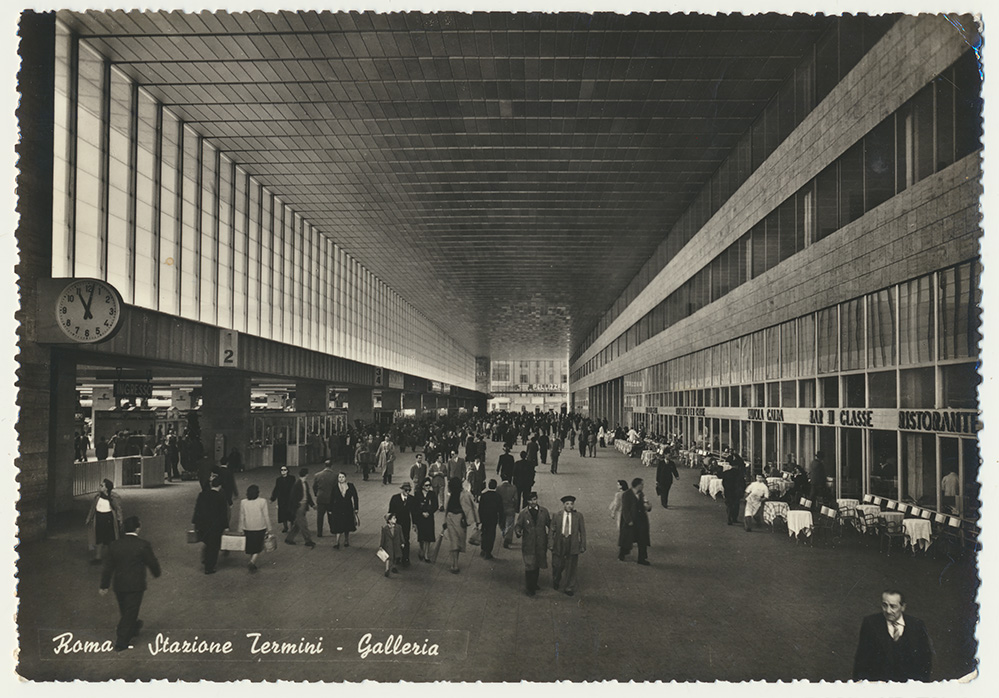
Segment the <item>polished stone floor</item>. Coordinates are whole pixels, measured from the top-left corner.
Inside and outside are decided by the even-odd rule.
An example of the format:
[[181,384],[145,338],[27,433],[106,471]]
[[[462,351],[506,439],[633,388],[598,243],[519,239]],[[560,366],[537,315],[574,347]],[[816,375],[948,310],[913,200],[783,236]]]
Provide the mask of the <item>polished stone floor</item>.
[[[199,488],[198,482],[173,483],[157,489],[121,489],[126,513],[142,517],[142,536],[152,542],[164,572],[151,581],[142,606],[143,631],[129,651],[87,653],[82,642],[110,640],[118,617],[114,596],[98,596],[99,568],[89,565],[83,519],[88,501],[80,499],[75,515],[54,524],[47,540],[19,546],[19,676],[38,681],[123,679],[357,681],[645,681],[848,680],[862,616],[879,611],[880,590],[891,585],[907,593],[909,613],[926,621],[936,650],[933,680],[955,679],[975,670],[976,560],[942,555],[879,554],[877,542],[850,535],[832,545],[798,545],[783,534],[725,525],[724,506],[696,491],[697,473],[683,469],[667,511],[656,502],[651,516],[651,567],[617,561],[615,526],[608,511],[618,479],[647,478],[651,494],[654,472],[608,447],[591,459],[566,451],[557,476],[540,466],[537,485],[542,505],[556,511],[561,495],[574,494],[587,525],[589,548],[579,561],[579,589],[573,598],[551,589],[550,569],[541,574],[542,591],[533,598],[524,594],[520,551],[499,549],[494,560],[484,560],[473,546],[460,559],[461,574],[449,574],[444,554],[434,566],[418,562],[386,580],[376,556],[382,514],[399,485],[383,486],[379,474],[366,483],[349,468],[361,498],[361,525],[349,549],[335,550],[328,535],[313,549],[284,545],[263,557],[259,574],[248,574],[243,553],[231,553],[212,577],[201,573],[198,546],[186,544],[185,534]],[[255,482],[268,495],[277,472],[272,468],[237,474],[240,491]],[[184,652],[181,640],[216,642],[215,652]],[[405,452],[397,462],[397,473],[407,473],[414,456]],[[284,655],[263,651],[265,642],[288,643]],[[490,442],[487,462],[495,465],[500,445]],[[415,644],[403,655],[403,642]]]

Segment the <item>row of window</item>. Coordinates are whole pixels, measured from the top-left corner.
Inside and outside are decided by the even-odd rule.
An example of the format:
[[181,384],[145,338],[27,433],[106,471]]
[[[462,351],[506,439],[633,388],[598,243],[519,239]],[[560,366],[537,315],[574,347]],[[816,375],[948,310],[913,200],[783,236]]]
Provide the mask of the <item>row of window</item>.
[[898,14],[874,17],[849,15],[833,18],[834,26],[816,43],[781,87],[687,210],[664,236],[664,241],[610,309],[571,355],[570,362],[575,362],[607,329],[610,325],[666,265],[804,119],[835,87],[897,20]]
[[521,360],[517,361],[503,360],[492,360],[491,365],[491,379],[493,384],[503,384],[516,383],[521,385],[534,384],[552,385],[557,384],[564,385],[567,381],[567,362],[563,360]]
[[979,148],[982,125],[978,108],[978,75],[974,52],[970,51],[789,198],[585,364],[573,372],[573,381],[581,378],[722,297],[748,280],[756,278],[816,241],[821,240],[916,183]]
[[625,375],[623,392],[626,407],[664,406],[827,407],[975,408],[980,317],[979,263],[972,260],[716,345]]
[[363,362],[471,387],[475,358],[332,241],[90,47],[57,22],[55,143],[53,221],[53,277],[86,276],[106,279],[118,289],[128,303]]

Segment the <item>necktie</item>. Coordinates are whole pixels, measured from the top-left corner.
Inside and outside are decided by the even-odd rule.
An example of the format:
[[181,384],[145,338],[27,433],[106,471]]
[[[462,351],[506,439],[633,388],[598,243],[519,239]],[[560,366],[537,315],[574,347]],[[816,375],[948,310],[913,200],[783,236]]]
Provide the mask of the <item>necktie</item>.
[[563,536],[568,537],[571,531],[571,514],[567,513],[563,520]]
[[891,625],[891,632],[893,641],[898,641],[901,635],[902,628],[900,624],[893,622]]

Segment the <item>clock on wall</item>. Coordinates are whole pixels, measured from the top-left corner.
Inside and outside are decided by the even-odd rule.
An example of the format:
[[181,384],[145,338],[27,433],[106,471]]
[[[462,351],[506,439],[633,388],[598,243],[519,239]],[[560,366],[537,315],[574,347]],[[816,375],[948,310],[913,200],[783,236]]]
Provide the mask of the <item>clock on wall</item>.
[[74,343],[98,343],[112,338],[120,328],[122,321],[123,300],[118,292],[112,285],[98,279],[82,278],[68,281],[57,295],[55,306],[56,323],[64,336]]

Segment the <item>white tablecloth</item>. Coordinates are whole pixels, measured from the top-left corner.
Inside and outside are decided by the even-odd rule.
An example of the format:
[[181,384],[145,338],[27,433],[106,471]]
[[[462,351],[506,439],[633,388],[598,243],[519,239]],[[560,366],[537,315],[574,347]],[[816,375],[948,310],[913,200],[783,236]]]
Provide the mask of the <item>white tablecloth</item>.
[[902,523],[904,519],[904,515],[902,512],[894,511],[886,511],[881,513],[881,518],[888,522],[895,522]]
[[763,519],[766,524],[772,524],[776,518],[782,518],[787,521],[789,509],[788,503],[768,501],[763,503]]
[[709,494],[709,483],[713,480],[721,480],[717,476],[711,475],[701,475],[699,482],[699,491],[704,494]]
[[813,524],[812,513],[806,510],[791,510],[788,512],[787,523],[789,536],[794,536],[800,533],[811,536]]
[[856,516],[857,512],[857,508],[859,505],[859,500],[850,498],[837,499],[837,505],[842,515],[851,516]]
[[721,479],[716,477],[709,482],[709,494],[711,497],[715,497],[720,494],[723,494],[723,483]]
[[929,520],[919,518],[914,519],[904,519],[903,524],[903,528],[906,538],[906,544],[913,548],[918,547],[924,551],[929,547],[931,540],[931,525]]

